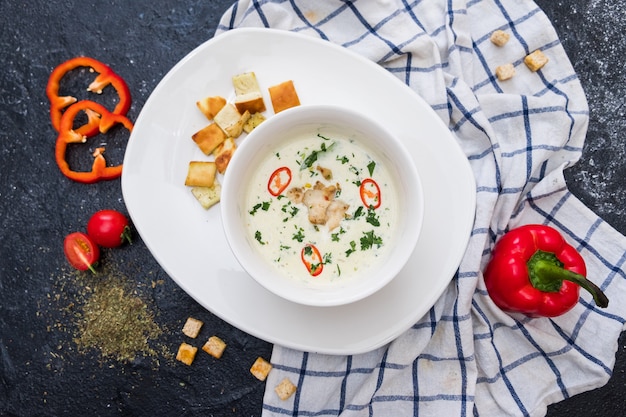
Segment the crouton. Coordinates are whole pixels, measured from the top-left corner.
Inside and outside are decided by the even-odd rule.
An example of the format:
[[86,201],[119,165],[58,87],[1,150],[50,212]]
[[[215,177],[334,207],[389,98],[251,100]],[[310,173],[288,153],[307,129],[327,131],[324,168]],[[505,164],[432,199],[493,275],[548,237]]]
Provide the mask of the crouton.
[[221,186],[216,179],[212,187],[206,187],[200,186],[192,187],[191,191],[194,196],[204,209],[208,209],[219,202],[221,198]]
[[256,127],[266,120],[266,117],[261,113],[252,113],[250,118],[245,122],[243,126],[243,130],[247,133],[249,133],[253,131]]
[[545,55],[541,50],[536,50],[524,58],[524,62],[531,71],[535,72],[542,68],[548,61],[548,59]]
[[201,151],[207,155],[211,154],[215,148],[221,144],[227,137],[223,130],[215,123],[211,123],[211,124],[197,132],[192,135],[193,141],[197,144]]
[[176,359],[183,363],[187,365],[191,365],[195,358],[197,352],[197,348],[184,342],[179,346],[179,348],[176,357]]
[[202,326],[203,326],[203,322],[194,318],[189,317],[186,321],[183,327],[182,332],[187,336],[192,338],[196,338],[199,333]]
[[197,106],[200,110],[209,120],[213,120],[216,114],[224,107],[226,103],[226,98],[219,96],[210,96],[202,99],[196,102]]
[[515,74],[515,69],[513,65],[514,64],[509,63],[507,64],[501,65],[497,67],[496,66],[495,73],[497,77],[500,81],[504,81],[509,79],[513,77]]
[[250,371],[255,377],[261,381],[265,381],[268,375],[272,368],[272,365],[267,361],[261,357],[258,357],[250,369]]
[[217,170],[216,162],[210,161],[190,161],[189,163],[187,176],[185,182],[185,186],[197,186],[212,187],[215,181]]
[[300,105],[300,102],[292,80],[289,80],[269,88],[269,92],[275,114],[278,113],[286,109]]
[[252,114],[265,111],[266,107],[254,72],[246,72],[232,77],[232,80],[236,96],[234,100],[234,104],[239,112],[242,114],[246,111],[248,111]]
[[496,30],[491,34],[490,38],[491,42],[495,45],[500,47],[505,45],[509,40],[510,36],[510,34],[505,32],[502,30]]
[[211,336],[205,344],[203,345],[202,350],[217,359],[221,358],[222,355],[226,347],[226,343],[220,338],[216,336]]
[[236,149],[236,145],[233,138],[227,138],[223,143],[214,150],[213,154],[215,158],[215,162],[217,169],[219,173],[224,174],[229,163]]
[[287,378],[284,378],[274,389],[279,398],[284,401],[288,399],[295,392],[297,387]]

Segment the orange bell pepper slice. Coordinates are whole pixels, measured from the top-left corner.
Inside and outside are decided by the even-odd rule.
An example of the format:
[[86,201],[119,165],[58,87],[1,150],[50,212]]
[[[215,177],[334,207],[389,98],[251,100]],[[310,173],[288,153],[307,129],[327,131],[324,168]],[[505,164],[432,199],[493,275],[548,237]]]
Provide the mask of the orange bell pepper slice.
[[[94,81],[89,84],[86,90],[100,95],[106,86],[111,85],[117,92],[119,97],[119,101],[111,113],[116,114],[125,115],[129,110],[131,103],[131,96],[129,88],[123,78],[117,74],[107,65],[93,58],[81,56],[70,59],[57,66],[52,72],[49,78],[46,88],[46,94],[50,102],[50,114],[52,125],[57,132],[60,132],[61,126],[61,120],[64,110],[69,106],[77,102],[77,98],[70,96],[59,96],[59,89],[62,78],[70,71],[80,67],[89,67],[90,71],[98,73]],[[96,116],[88,113],[88,122],[77,130],[84,135],[90,136],[97,133],[99,122]]]
[[[65,158],[68,144],[75,143],[85,143],[88,137],[95,136],[98,132],[103,134],[118,123],[122,125],[131,133],[133,128],[133,123],[123,115],[115,114],[106,109],[103,105],[87,100],[83,100],[72,105],[64,112],[60,121],[60,129],[55,148],[55,159],[62,173],[67,177],[75,181],[83,183],[93,183],[103,180],[115,179],[121,176],[123,164],[108,166],[103,155],[104,147],[98,147],[93,154],[94,159],[91,171],[76,171],[72,170]],[[93,120],[98,120],[97,130],[88,134],[80,131],[86,126],[77,129],[73,128],[75,117],[82,111],[93,114]]]

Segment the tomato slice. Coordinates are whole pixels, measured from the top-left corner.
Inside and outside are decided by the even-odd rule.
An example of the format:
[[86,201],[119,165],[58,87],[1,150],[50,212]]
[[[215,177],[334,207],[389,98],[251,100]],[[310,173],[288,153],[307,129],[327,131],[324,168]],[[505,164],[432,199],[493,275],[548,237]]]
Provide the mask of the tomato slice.
[[80,232],[74,232],[65,237],[64,244],[64,251],[67,259],[72,266],[77,269],[82,271],[89,270],[95,274],[94,264],[99,260],[100,253],[99,248],[88,235]]
[[275,197],[281,194],[287,187],[291,181],[292,177],[291,171],[288,167],[284,166],[275,170],[271,175],[268,181],[267,187],[270,194]]
[[321,255],[319,251],[315,246],[311,244],[307,244],[302,248],[301,255],[301,259],[304,265],[305,265],[311,276],[317,276],[322,273],[323,267],[323,260]]
[[360,196],[364,206],[368,208],[376,209],[380,207],[382,202],[381,195],[381,191],[379,186],[376,181],[370,178],[366,178],[368,179],[363,180],[360,186]]

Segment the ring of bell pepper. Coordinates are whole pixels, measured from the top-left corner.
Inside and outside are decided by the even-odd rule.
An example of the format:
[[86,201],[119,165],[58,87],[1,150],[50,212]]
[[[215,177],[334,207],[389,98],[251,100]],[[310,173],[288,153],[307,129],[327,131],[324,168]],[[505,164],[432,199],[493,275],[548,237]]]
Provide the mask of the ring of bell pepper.
[[[59,96],[59,89],[62,78],[70,71],[80,67],[89,67],[90,71],[98,73],[94,81],[89,84],[87,91],[94,92],[100,95],[106,86],[111,85],[117,92],[119,101],[111,113],[125,115],[129,110],[131,103],[131,96],[129,88],[123,78],[118,75],[107,65],[93,58],[87,57],[75,57],[64,62],[56,67],[52,72],[49,78],[46,88],[46,93],[50,103],[50,115],[52,124],[56,131],[60,133],[61,127],[61,120],[64,109],[78,101],[74,96]],[[98,121],[90,117],[88,121],[85,125],[78,129],[83,135],[90,136],[98,132]]]
[[484,272],[484,279],[489,295],[498,307],[507,312],[520,312],[532,317],[553,317],[561,315],[573,308],[578,303],[580,286],[591,293],[597,306],[605,309],[608,305],[608,299],[601,289],[585,278],[586,268],[584,260],[574,247],[568,244],[558,231],[549,226],[532,224],[519,227],[508,232],[496,243],[492,252],[492,257]]
[[[134,125],[129,119],[122,115],[112,113],[99,103],[84,100],[71,105],[63,114],[60,123],[60,129],[55,148],[55,159],[62,173],[70,179],[83,183],[93,183],[102,180],[111,180],[119,177],[122,172],[122,164],[114,166],[107,166],[103,153],[105,148],[101,147],[96,149],[93,155],[94,159],[91,171],[80,172],[72,170],[65,158],[68,143],[84,143],[88,137],[93,136],[99,132],[103,134],[118,123],[122,125],[131,133]],[[97,131],[90,134],[85,134],[78,129],[73,128],[74,120],[80,111],[86,112],[94,120],[98,120]]]

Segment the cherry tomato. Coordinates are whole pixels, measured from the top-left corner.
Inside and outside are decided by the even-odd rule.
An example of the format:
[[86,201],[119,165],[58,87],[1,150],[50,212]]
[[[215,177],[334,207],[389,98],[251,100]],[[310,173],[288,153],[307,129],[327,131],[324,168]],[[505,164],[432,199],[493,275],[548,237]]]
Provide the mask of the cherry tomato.
[[302,248],[301,253],[301,259],[303,263],[309,272],[311,276],[317,276],[322,273],[323,267],[323,260],[321,255],[319,251],[313,244],[308,244]]
[[268,185],[267,187],[270,194],[275,197],[281,194],[287,187],[291,181],[292,177],[291,170],[287,167],[283,166],[275,170],[271,175],[268,181]]
[[96,243],[86,234],[79,232],[74,232],[65,237],[64,244],[64,251],[67,259],[72,266],[77,269],[83,271],[89,270],[93,273],[96,273],[94,265],[99,259],[100,251]]
[[127,217],[123,214],[114,210],[100,210],[92,215],[87,225],[87,233],[97,244],[103,247],[110,248],[119,247],[125,242],[131,243],[131,231]]
[[375,209],[379,208],[382,202],[381,199],[381,191],[379,185],[372,178],[368,178],[363,180],[360,187],[360,196],[363,203],[365,207]]

